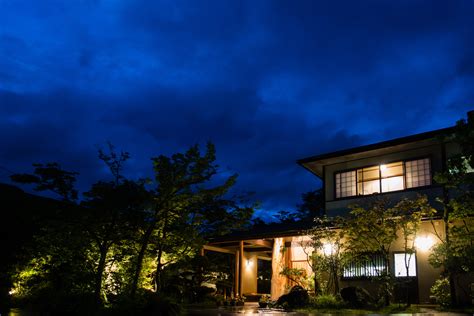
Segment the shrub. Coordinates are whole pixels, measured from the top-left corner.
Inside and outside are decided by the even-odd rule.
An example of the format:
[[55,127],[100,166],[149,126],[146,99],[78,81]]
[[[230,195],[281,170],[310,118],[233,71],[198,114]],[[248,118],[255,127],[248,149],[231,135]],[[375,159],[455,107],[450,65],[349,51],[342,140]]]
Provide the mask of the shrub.
[[129,315],[146,316],[150,315],[157,316],[173,316],[180,315],[182,311],[181,305],[173,298],[167,297],[163,295],[159,295],[153,292],[141,289],[133,300],[129,298],[123,298],[112,307],[108,309],[106,315]]
[[448,278],[443,278],[435,281],[434,285],[431,288],[431,294],[435,297],[436,301],[440,306],[445,307],[449,306],[451,302],[450,287]]
[[327,295],[322,295],[316,296],[311,298],[310,303],[312,307],[319,309],[339,309],[345,307],[345,303],[338,297],[334,295],[329,294]]
[[341,290],[341,297],[349,306],[357,308],[364,308],[369,306],[373,304],[374,300],[368,291],[362,288],[358,287],[347,287]]

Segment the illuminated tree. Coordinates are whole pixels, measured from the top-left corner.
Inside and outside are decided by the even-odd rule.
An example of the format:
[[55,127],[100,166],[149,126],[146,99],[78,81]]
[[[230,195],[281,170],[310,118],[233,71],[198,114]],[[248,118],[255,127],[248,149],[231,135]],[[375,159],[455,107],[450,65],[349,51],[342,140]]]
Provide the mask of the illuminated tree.
[[236,181],[236,175],[231,176],[224,180],[222,184],[217,184],[213,178],[217,173],[218,167],[215,163],[215,150],[213,144],[208,144],[205,153],[201,154],[198,146],[193,146],[184,153],[178,153],[168,157],[163,155],[153,158],[154,174],[153,184],[155,187],[152,191],[153,198],[152,209],[145,220],[145,226],[140,242],[139,250],[135,263],[134,273],[131,290],[132,298],[136,293],[144,259],[150,255],[155,256],[156,268],[153,280],[155,291],[160,293],[165,284],[163,274],[167,266],[178,261],[197,255],[205,241],[205,237],[210,234],[221,234],[232,229],[243,225],[249,220],[253,211],[251,207],[243,207],[234,199],[226,199],[225,196]]
[[[315,294],[327,294],[331,293],[335,295],[339,293],[340,289],[339,282],[342,275],[345,257],[345,250],[346,246],[344,240],[345,231],[342,229],[343,225],[343,219],[338,217],[336,218],[321,217],[315,219],[315,226],[306,232],[310,239],[308,242],[302,241],[302,249],[306,254],[308,259],[308,263],[313,272]],[[324,274],[326,277],[325,288],[322,287]]]
[[474,175],[472,171],[474,167],[474,112],[470,111],[467,120],[458,121],[453,133],[445,136],[445,141],[456,144],[459,148],[459,152],[448,159],[445,171],[435,175],[435,181],[445,187],[445,197],[439,200],[443,206],[443,216],[445,237],[438,233],[440,243],[435,246],[430,257],[430,263],[436,267],[444,267],[446,276],[449,280],[451,305],[457,305],[456,282],[457,277],[474,272],[474,193]]

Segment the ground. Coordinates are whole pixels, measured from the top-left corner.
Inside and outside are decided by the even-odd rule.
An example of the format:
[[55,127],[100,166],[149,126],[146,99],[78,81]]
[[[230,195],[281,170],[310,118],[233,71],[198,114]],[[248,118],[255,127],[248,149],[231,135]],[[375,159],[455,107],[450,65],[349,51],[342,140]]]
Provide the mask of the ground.
[[275,309],[264,309],[258,308],[258,303],[249,302],[241,307],[235,307],[203,308],[194,308],[190,307],[188,310],[187,315],[194,316],[222,316],[245,315],[268,315],[277,316],[281,315],[301,316],[315,316],[322,315],[326,316],[335,315],[345,315],[349,314],[368,315],[374,316],[381,315],[402,315],[406,316],[411,315],[449,316],[473,315],[470,313],[464,313],[442,312],[437,311],[431,308],[421,307],[419,309],[420,313],[407,313],[385,314],[375,314],[374,312],[357,310],[346,310],[326,311],[322,312],[318,311],[301,311],[287,312]]

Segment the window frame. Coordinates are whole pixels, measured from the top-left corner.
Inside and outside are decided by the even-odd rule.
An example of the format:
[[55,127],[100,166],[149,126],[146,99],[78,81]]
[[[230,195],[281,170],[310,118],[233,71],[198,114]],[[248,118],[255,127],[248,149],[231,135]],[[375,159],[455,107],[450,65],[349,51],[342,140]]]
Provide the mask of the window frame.
[[[398,159],[380,163],[379,165],[375,164],[361,166],[356,168],[344,169],[337,171],[333,172],[333,200],[338,200],[351,199],[371,196],[373,195],[388,194],[396,192],[408,191],[431,187],[434,186],[433,177],[433,162],[432,155],[426,155],[424,156],[415,157],[407,159]],[[379,170],[379,193],[365,194],[359,194],[358,181],[358,171],[363,169],[386,164],[396,163],[401,161],[403,169],[403,189],[384,192],[382,192],[382,180],[380,167]],[[406,181],[406,162],[414,161],[424,159],[429,159],[430,184],[421,186],[407,188]],[[347,173],[346,172],[355,171],[356,184],[356,194],[354,195],[342,197],[337,197],[337,193],[336,178],[338,174]]]
[[391,267],[393,275],[395,278],[400,279],[417,278],[419,274],[418,271],[418,258],[417,253],[418,252],[414,251],[410,254],[414,255],[415,272],[415,276],[398,276],[396,275],[395,262],[395,255],[398,254],[404,254],[408,252],[402,251],[394,251],[392,254],[392,262]]
[[[356,280],[368,280],[379,277],[382,275],[383,271],[381,271],[379,275],[363,275],[349,276],[345,276],[345,269],[348,267],[344,267],[342,273],[341,280],[347,281]],[[384,266],[384,269],[386,263],[383,254],[378,252],[374,252],[372,253],[366,253],[363,255],[375,256],[379,256],[380,260]],[[354,265],[356,265],[359,263],[355,260],[353,261]],[[364,268],[364,270],[367,270],[367,264]],[[370,260],[366,261],[370,263]],[[373,265],[370,266],[373,267]]]

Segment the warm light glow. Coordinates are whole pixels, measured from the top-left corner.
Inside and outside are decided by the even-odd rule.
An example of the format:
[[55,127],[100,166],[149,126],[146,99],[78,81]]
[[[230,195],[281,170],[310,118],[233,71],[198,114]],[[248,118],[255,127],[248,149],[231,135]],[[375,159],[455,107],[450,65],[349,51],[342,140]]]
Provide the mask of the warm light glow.
[[17,292],[16,289],[11,289],[8,293],[10,294],[8,295],[13,295]]
[[383,171],[387,169],[387,166],[383,164],[384,165],[380,165],[380,170]]
[[254,262],[250,259],[247,259],[246,263],[246,267],[248,268],[252,267],[253,263]]
[[327,256],[329,256],[333,254],[334,252],[334,248],[332,244],[330,243],[325,243],[323,246],[323,253]]
[[423,236],[425,237],[419,236],[421,237],[416,237],[415,242],[415,247],[420,250],[425,251],[429,250],[434,244],[434,241],[431,237],[427,236]]

